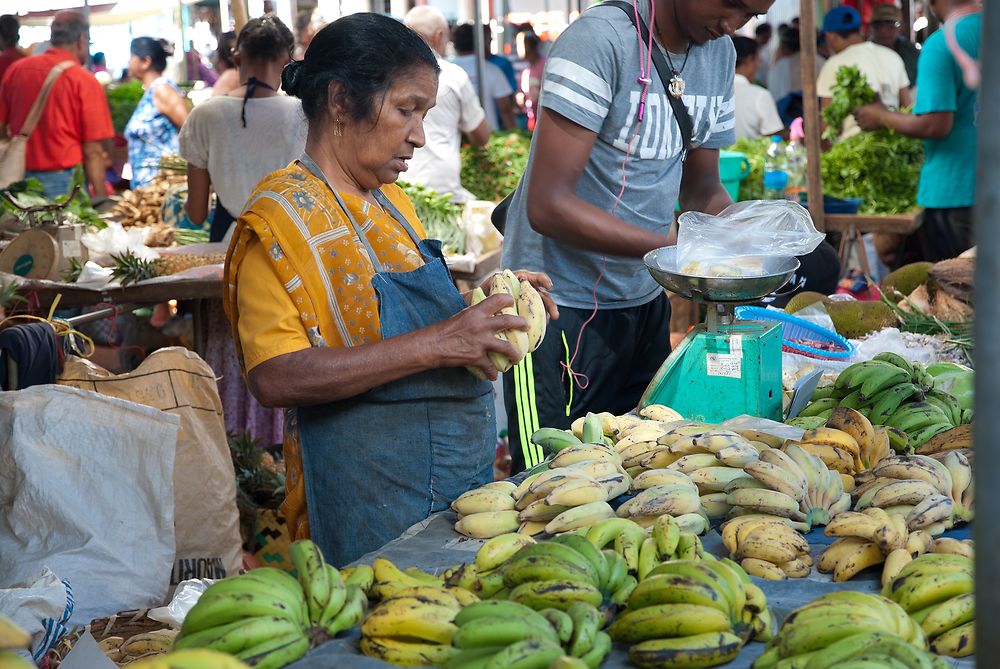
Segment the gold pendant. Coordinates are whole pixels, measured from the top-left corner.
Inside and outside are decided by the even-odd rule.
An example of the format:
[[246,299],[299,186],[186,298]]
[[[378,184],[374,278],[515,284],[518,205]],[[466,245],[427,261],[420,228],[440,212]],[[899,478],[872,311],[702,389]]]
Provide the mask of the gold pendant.
[[683,96],[685,89],[685,82],[679,73],[674,73],[669,83],[668,90],[671,96],[677,99],[681,98]]

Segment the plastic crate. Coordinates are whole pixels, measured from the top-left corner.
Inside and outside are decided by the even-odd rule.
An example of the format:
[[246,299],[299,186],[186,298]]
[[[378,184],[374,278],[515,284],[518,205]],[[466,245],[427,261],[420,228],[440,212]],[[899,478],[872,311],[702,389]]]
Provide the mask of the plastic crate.
[[[735,309],[736,318],[743,320],[766,321],[780,323],[782,327],[782,343],[784,351],[821,359],[838,360],[849,360],[854,354],[856,349],[847,339],[832,331],[800,318],[778,311],[752,306],[740,306]],[[802,343],[802,340],[827,343],[836,346],[835,350],[821,349]]]

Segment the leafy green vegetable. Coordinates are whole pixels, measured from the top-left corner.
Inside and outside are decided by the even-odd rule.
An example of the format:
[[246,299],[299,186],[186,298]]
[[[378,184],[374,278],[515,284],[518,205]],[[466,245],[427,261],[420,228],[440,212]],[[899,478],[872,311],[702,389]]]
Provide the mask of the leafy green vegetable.
[[741,139],[728,149],[745,155],[750,165],[750,170],[747,176],[740,182],[738,197],[740,201],[764,199],[763,181],[766,152],[771,143],[770,137],[762,137],[754,139],[748,138]]
[[[8,195],[21,207],[25,208],[65,203],[66,206],[57,211],[35,213],[34,218],[36,224],[51,223],[56,224],[64,222],[79,223],[98,228],[103,228],[107,226],[93,207],[87,191],[82,168],[77,166],[71,182],[71,193],[74,186],[81,186],[73,198],[67,203],[68,195],[61,195],[53,200],[43,196],[44,186],[36,179],[30,179],[13,183],[2,191]],[[27,214],[11,204],[6,198],[0,198],[0,212],[9,212],[22,221],[28,221]]]
[[105,93],[111,114],[114,128],[117,134],[122,134],[138,103],[144,94],[144,90],[141,83],[137,81],[129,82],[106,87]]
[[859,212],[869,214],[893,214],[907,212],[915,208],[917,187],[923,159],[923,149],[920,141],[886,130],[863,132],[836,143],[821,158],[821,172],[825,194],[846,198],[855,197],[863,201]]
[[515,189],[526,168],[530,146],[531,134],[523,131],[513,131],[505,133],[493,133],[485,147],[462,146],[462,158],[461,181],[463,186],[475,195],[478,199],[497,202]]
[[864,74],[855,66],[842,66],[837,70],[835,83],[832,87],[832,96],[830,104],[821,112],[827,127],[823,134],[823,138],[834,142],[840,134],[844,119],[857,107],[874,102],[876,98],[875,92],[870,86]]
[[465,231],[461,224],[463,209],[460,205],[452,203],[449,197],[438,193],[421,185],[407,183],[401,181],[397,183],[411,200],[418,218],[422,224],[429,238],[440,240],[445,251],[459,255],[465,253]]

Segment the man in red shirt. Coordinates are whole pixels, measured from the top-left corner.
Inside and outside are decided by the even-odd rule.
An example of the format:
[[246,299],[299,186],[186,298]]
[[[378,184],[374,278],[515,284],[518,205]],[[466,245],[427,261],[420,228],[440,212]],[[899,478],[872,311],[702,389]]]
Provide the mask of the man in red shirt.
[[89,54],[89,23],[79,12],[65,11],[56,14],[51,25],[51,49],[41,54],[21,59],[9,66],[0,84],[0,138],[20,133],[30,109],[50,71],[61,62],[69,60],[75,63],[59,75],[53,87],[38,124],[28,141],[26,160],[27,177],[41,181],[49,198],[68,192],[73,170],[82,162],[97,200],[106,199],[105,172],[108,163],[104,142],[115,135],[107,102],[102,88],[90,72],[82,67]]
[[4,74],[9,65],[15,61],[25,57],[26,55],[19,47],[19,22],[15,16],[7,14],[0,17],[0,46],[3,50],[0,53],[0,80],[2,80]]

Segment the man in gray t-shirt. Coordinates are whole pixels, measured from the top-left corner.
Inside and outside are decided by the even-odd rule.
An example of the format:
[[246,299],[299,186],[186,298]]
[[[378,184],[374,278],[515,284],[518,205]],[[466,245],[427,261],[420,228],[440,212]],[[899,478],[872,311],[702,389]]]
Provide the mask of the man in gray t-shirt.
[[507,212],[503,264],[547,273],[553,281],[552,294],[561,311],[539,349],[506,375],[504,387],[514,472],[537,464],[543,455],[527,438],[540,426],[563,427],[589,411],[623,413],[635,407],[646,386],[669,352],[669,301],[641,263],[645,252],[676,242],[669,230],[678,201],[682,209],[718,213],[732,202],[718,178],[718,149],[735,143],[733,91],[735,52],[729,36],[755,15],[766,12],[774,0],[655,0],[655,22],[649,0],[636,0],[636,9],[655,37],[653,48],[662,52],[670,70],[662,76],[683,79],[682,101],[693,123],[691,148],[686,151],[664,82],[650,63],[646,42],[641,42],[628,14],[615,6],[596,5],[568,27],[551,48],[543,79],[540,116],[532,143],[528,166]]

